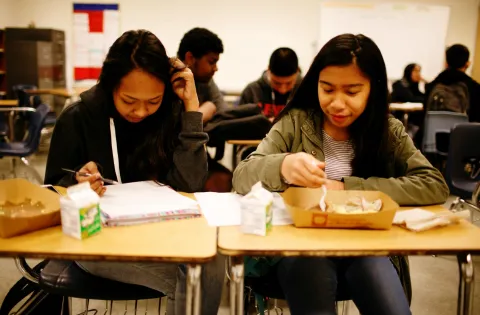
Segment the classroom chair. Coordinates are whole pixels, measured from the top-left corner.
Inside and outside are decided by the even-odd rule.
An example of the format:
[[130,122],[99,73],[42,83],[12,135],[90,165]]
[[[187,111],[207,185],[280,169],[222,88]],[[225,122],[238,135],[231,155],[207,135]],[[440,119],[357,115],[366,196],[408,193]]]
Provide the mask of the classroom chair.
[[19,158],[27,168],[34,176],[34,178],[39,184],[43,183],[43,179],[40,175],[30,164],[27,158],[36,152],[39,146],[41,134],[47,114],[50,110],[48,105],[42,104],[35,109],[30,107],[0,108],[0,112],[4,111],[25,113],[28,121],[28,135],[24,141],[0,142],[0,157],[12,157],[12,172],[14,177],[17,177],[16,169],[17,163],[17,158]]
[[450,211],[455,212],[459,212],[465,210],[470,210],[470,219],[471,223],[476,224],[474,225],[480,226],[480,180],[475,187],[471,200],[465,200],[459,197],[450,205]]
[[463,123],[455,126],[450,135],[450,144],[448,154],[446,172],[446,180],[451,193],[463,199],[470,199],[478,182],[480,181],[480,147],[477,140],[480,139],[480,123]]
[[[17,268],[24,277],[30,281],[36,284],[46,293],[62,296],[62,315],[66,315],[64,310],[67,309],[69,315],[72,315],[72,298],[85,299],[85,311],[80,314],[89,314],[89,300],[104,300],[106,303],[104,314],[112,314],[113,308],[113,301],[125,301],[126,303],[130,300],[135,300],[134,314],[137,314],[137,310],[138,300],[146,300],[147,304],[149,299],[159,299],[158,315],[160,315],[161,299],[164,295],[160,292],[142,286],[124,283],[103,278],[92,275],[86,271],[73,261],[52,260],[47,262],[45,266],[38,275],[29,267],[24,258],[15,258]],[[31,301],[27,300],[28,305],[23,304],[16,314],[25,314],[35,308],[35,300]],[[125,314],[127,314],[127,303],[125,306]]]
[[431,154],[437,154],[445,156],[448,151],[443,149],[439,149],[438,145],[442,144],[436,144],[437,134],[442,133],[449,133],[456,124],[468,122],[468,117],[465,115],[460,113],[445,111],[427,111],[426,114],[424,127],[425,129],[423,137],[422,150],[424,153]]

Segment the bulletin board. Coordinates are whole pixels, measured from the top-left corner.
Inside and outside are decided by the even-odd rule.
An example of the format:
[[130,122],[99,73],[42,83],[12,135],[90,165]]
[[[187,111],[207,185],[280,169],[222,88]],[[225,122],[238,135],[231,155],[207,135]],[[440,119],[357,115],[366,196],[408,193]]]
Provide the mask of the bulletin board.
[[74,81],[89,80],[97,80],[100,74],[103,61],[110,47],[120,34],[119,4],[94,4],[90,3],[86,4],[78,3],[73,3],[73,18],[74,64]]

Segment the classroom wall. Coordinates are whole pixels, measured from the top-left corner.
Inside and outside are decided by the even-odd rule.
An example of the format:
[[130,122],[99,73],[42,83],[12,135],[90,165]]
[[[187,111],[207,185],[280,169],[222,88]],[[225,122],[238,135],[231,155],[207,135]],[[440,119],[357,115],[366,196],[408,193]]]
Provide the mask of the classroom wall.
[[11,0],[0,0],[0,28],[3,28],[10,25],[13,22],[11,18],[12,17],[13,1]]
[[[316,44],[319,6],[319,0],[303,0],[299,1],[285,0],[223,0],[185,0],[181,1],[137,0],[100,1],[84,0],[78,2],[120,3],[121,31],[142,28],[149,29],[161,39],[170,55],[176,55],[179,41],[184,33],[195,26],[207,27],[218,34],[224,42],[225,50],[219,63],[219,71],[214,78],[222,90],[241,90],[248,82],[258,78],[267,65],[270,53],[279,46],[288,46],[296,50],[299,56],[301,66],[305,72],[319,48]],[[72,4],[72,0],[15,0],[14,19],[10,19],[11,26],[25,26],[33,20],[37,27],[49,27],[65,30],[67,37],[67,85],[72,86]],[[479,0],[420,0],[415,3],[447,5],[451,6],[451,17],[446,41],[448,45],[459,42],[464,44],[473,52],[475,48],[476,30]],[[381,2],[381,0],[350,0],[350,2]],[[406,0],[398,0],[395,2],[410,2]],[[391,40],[395,40],[394,33]],[[0,0],[2,2],[11,0]]]

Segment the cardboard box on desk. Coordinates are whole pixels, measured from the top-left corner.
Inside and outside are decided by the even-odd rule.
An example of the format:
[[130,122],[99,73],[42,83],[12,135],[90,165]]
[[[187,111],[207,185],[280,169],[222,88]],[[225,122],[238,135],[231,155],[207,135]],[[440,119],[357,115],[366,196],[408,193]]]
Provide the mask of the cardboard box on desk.
[[[49,190],[37,185],[31,183],[24,179],[0,180],[0,238],[6,238],[38,230],[57,225],[61,223],[59,195]],[[23,214],[14,215],[16,211],[8,211],[4,208],[6,204],[20,204],[30,201],[31,205],[39,202],[41,207],[30,212],[26,210]]]
[[319,210],[306,210],[318,203],[323,193],[321,188],[316,189],[292,187],[286,190],[282,195],[286,205],[291,214],[295,227],[330,228],[344,228],[367,229],[390,229],[396,212],[400,206],[387,195],[378,191],[328,191],[326,199],[327,204],[331,203],[336,204],[345,204],[348,198],[357,197],[365,197],[366,200],[371,201],[378,199],[382,199],[383,207],[379,212],[375,213],[353,214],[341,214],[329,212],[323,212]]

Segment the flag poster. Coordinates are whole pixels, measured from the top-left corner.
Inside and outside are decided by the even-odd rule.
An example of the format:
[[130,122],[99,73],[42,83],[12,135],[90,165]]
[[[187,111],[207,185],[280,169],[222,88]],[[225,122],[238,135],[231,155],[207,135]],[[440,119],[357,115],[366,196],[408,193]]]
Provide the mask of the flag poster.
[[74,60],[74,77],[75,81],[84,80],[97,80],[100,73],[103,61],[110,47],[119,36],[120,29],[119,12],[119,4],[96,4],[90,3],[86,4],[78,3],[73,3],[73,20]]

